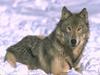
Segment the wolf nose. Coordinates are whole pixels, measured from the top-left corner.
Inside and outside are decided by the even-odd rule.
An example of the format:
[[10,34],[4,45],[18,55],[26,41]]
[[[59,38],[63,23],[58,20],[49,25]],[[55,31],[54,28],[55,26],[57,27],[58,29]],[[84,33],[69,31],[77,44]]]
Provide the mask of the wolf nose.
[[77,39],[72,39],[71,42],[72,46],[75,46],[77,41],[75,40]]

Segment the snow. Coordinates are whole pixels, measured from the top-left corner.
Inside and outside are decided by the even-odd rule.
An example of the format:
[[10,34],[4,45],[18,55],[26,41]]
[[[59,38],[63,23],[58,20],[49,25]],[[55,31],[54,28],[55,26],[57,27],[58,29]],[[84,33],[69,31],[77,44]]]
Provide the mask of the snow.
[[39,69],[30,71],[27,69],[26,65],[20,64],[22,63],[17,63],[17,68],[13,68],[8,62],[4,62],[4,57],[6,53],[6,49],[10,46],[16,43],[24,37],[24,36],[29,35],[43,35],[47,36],[55,27],[57,22],[58,22],[60,17],[61,11],[62,6],[67,6],[69,10],[70,10],[73,12],[78,12],[82,10],[82,8],[87,8],[87,9],[89,13],[89,20],[91,33],[90,34],[90,38],[88,43],[83,54],[83,57],[80,63],[83,65],[83,70],[81,74],[77,73],[74,69],[70,70],[68,75],[99,75],[100,73],[100,20],[99,22],[100,16],[100,0],[90,0],[92,1],[84,0],[0,0],[0,75],[47,75],[45,72]]

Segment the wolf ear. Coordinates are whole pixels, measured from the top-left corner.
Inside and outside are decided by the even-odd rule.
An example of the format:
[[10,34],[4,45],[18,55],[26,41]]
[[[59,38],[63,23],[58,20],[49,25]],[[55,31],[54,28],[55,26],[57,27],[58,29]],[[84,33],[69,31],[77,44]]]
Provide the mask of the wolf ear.
[[86,9],[87,8],[83,8],[81,12],[80,13],[80,17],[84,18],[88,18],[88,13]]
[[62,8],[62,12],[61,19],[64,19],[71,15],[71,13],[65,6]]
[[80,17],[84,19],[86,22],[87,24],[88,22],[88,13],[86,9],[87,8],[83,8],[81,12],[79,13]]

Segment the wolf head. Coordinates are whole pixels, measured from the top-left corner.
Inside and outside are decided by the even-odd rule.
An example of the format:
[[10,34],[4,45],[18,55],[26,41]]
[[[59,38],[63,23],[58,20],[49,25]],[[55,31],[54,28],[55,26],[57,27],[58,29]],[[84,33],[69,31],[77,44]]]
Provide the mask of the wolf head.
[[60,42],[65,43],[66,43],[68,47],[73,48],[77,47],[82,41],[87,41],[89,32],[88,18],[88,14],[86,8],[82,9],[83,10],[78,13],[73,13],[69,11],[66,7],[63,7],[62,11],[61,18],[58,24],[60,27],[59,26],[57,30],[56,34],[57,32],[57,37],[61,40],[63,40]]

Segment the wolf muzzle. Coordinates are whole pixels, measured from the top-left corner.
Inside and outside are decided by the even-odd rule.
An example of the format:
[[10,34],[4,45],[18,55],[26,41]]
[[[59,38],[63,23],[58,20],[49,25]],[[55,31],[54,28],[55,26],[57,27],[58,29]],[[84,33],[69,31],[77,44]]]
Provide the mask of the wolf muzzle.
[[77,40],[75,39],[71,39],[71,43],[72,47],[75,47],[77,42]]

